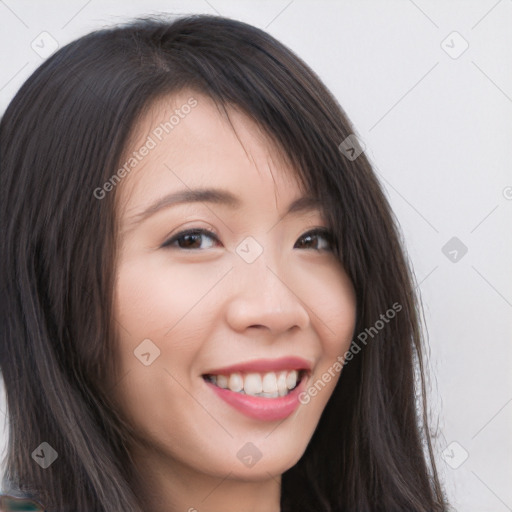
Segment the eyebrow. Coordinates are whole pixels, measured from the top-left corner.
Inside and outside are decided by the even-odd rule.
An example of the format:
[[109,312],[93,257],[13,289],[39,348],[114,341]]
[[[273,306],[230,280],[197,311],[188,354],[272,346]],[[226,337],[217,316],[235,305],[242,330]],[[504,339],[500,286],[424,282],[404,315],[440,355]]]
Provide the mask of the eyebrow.
[[[130,224],[138,224],[162,209],[176,205],[185,203],[204,202],[215,204],[223,205],[233,209],[239,208],[242,203],[240,199],[231,193],[220,189],[207,188],[203,189],[188,189],[169,194],[158,200],[143,211],[130,219]],[[303,213],[315,210],[319,210],[321,206],[321,201],[313,197],[303,196],[293,201],[289,206],[284,216],[294,213]]]

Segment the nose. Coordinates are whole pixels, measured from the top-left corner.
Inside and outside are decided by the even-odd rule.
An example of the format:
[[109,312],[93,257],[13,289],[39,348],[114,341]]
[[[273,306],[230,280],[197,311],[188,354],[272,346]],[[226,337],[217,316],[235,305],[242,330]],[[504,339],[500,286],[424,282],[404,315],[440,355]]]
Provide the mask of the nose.
[[283,264],[278,264],[276,258],[266,258],[264,253],[252,263],[239,260],[234,268],[230,299],[227,304],[227,321],[233,330],[243,333],[247,328],[269,330],[274,336],[285,332],[297,327],[302,330],[306,329],[310,321],[309,311],[294,289],[298,279],[293,277],[290,271],[282,272]]

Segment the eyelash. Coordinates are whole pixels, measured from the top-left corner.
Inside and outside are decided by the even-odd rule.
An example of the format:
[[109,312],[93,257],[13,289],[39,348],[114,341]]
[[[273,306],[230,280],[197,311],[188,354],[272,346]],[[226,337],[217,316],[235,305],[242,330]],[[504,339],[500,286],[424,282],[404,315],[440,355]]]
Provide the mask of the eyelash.
[[[211,231],[199,228],[192,228],[192,229],[181,231],[162,244],[161,248],[173,248],[173,244],[187,236],[201,235],[205,235],[219,242],[217,235]],[[299,240],[308,236],[322,236],[326,240],[330,247],[327,249],[312,249],[318,252],[331,251],[333,250],[333,238],[331,233],[328,229],[322,228],[316,228],[303,234],[299,239]],[[177,249],[186,251],[189,250],[195,250],[200,251],[205,249],[189,249],[180,247],[176,247]]]

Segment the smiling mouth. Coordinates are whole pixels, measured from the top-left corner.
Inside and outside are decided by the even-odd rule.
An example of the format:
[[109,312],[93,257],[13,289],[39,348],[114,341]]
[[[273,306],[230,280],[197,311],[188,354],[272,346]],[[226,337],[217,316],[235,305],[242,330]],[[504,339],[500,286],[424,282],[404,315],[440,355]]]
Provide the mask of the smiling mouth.
[[261,373],[255,372],[234,372],[227,375],[217,374],[206,374],[202,375],[203,379],[208,382],[221,389],[226,389],[244,395],[267,398],[276,398],[285,396],[295,389],[308,374],[308,370],[289,370],[273,371]]

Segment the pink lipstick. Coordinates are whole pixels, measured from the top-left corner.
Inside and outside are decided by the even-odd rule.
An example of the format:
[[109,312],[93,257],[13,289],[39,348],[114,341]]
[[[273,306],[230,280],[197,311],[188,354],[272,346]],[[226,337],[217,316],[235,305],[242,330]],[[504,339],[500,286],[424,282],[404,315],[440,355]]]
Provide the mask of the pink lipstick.
[[279,359],[261,359],[209,370],[201,376],[211,390],[220,398],[237,410],[250,417],[266,421],[274,421],[284,419],[293,413],[300,404],[298,397],[305,388],[307,379],[311,371],[311,363],[305,359],[292,356]]

